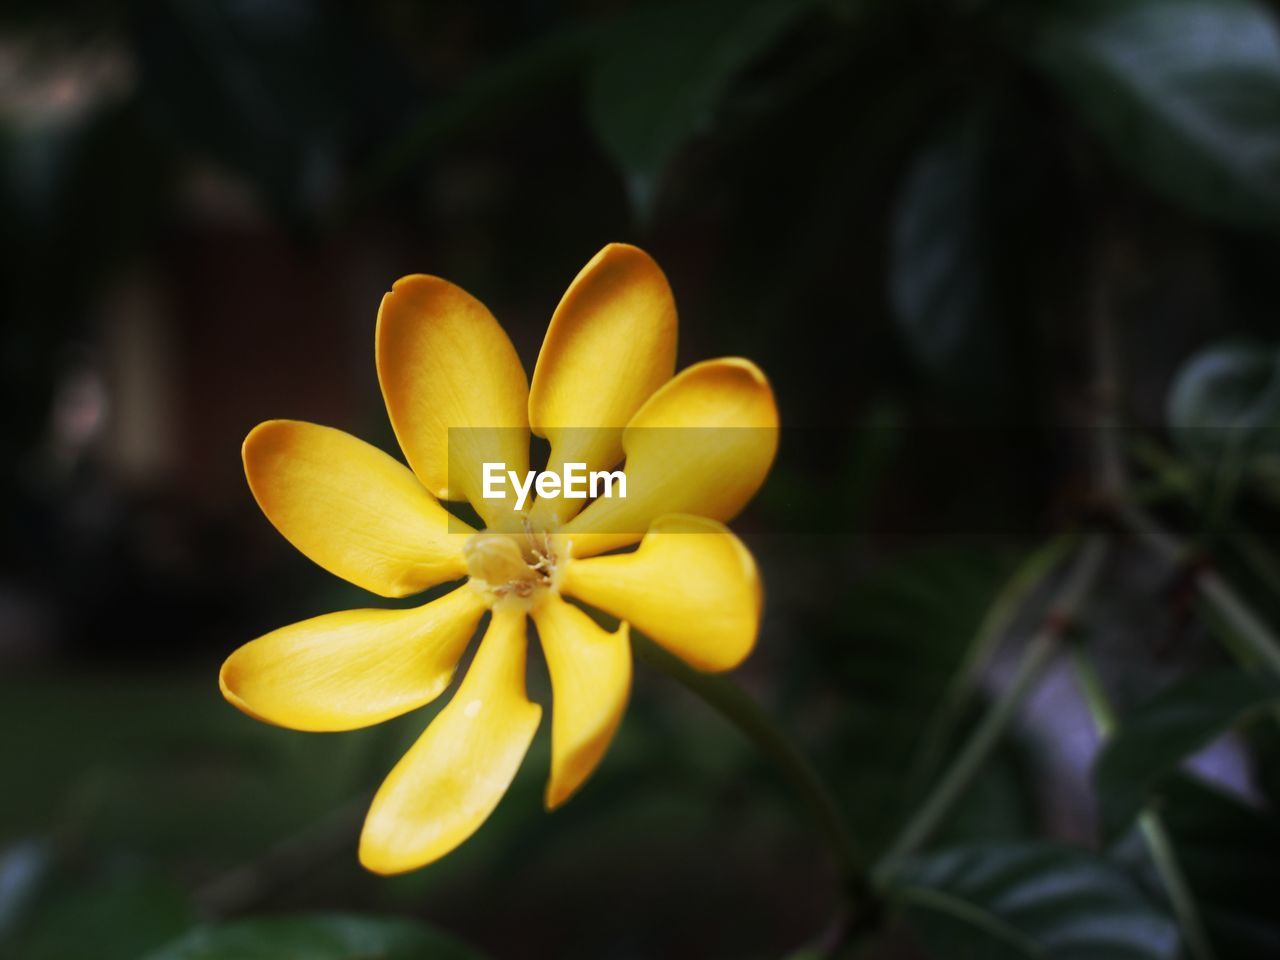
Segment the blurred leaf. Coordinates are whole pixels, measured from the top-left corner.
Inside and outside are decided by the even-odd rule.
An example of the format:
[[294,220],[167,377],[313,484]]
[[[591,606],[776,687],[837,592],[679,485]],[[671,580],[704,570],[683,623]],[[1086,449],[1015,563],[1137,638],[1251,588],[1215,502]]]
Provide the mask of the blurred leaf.
[[1253,676],[1234,670],[1198,675],[1159,694],[1125,717],[1116,734],[1107,742],[1095,766],[1094,775],[1100,801],[1102,827],[1107,838],[1114,838],[1124,831],[1182,761],[1263,708],[1280,702],[1280,691]]
[[1059,536],[1048,541],[1022,558],[1007,580],[999,587],[965,647],[964,657],[952,677],[933,717],[928,732],[922,739],[918,773],[924,775],[932,771],[938,753],[963,717],[963,711],[975,693],[992,658],[1031,597],[1054,571],[1076,542],[1071,536]]
[[165,947],[147,955],[146,960],[322,960],[480,960],[482,954],[452,938],[423,924],[396,918],[375,918],[336,914],[245,920],[212,927],[198,928]]
[[[823,765],[840,775],[839,786],[858,833],[872,843],[886,838],[900,823],[905,807],[929,779],[923,761],[946,753],[935,748],[929,722],[944,704],[992,602],[1012,571],[1016,554],[1010,550],[953,547],[919,550],[902,556],[861,580],[844,598],[839,638],[822,669],[835,677],[844,697],[829,749],[838,754]],[[1001,826],[1017,834],[1024,823],[1014,812],[1027,809],[1021,783],[1017,777],[994,776],[984,786],[986,811],[997,806],[1008,813]],[[963,729],[963,717],[955,717],[946,733],[946,743]],[[1003,800],[994,793],[1006,789]]]
[[1265,801],[1271,808],[1280,811],[1280,722],[1268,724],[1259,724],[1252,727],[1247,731],[1246,737],[1251,755],[1255,758],[1255,771],[1258,787]]
[[[1280,955],[1280,916],[1275,909],[1275,891],[1280,888],[1280,825],[1271,817],[1192,776],[1175,775],[1165,784],[1160,818],[1173,841],[1179,865],[1185,874],[1210,938],[1220,957],[1236,960],[1268,960]],[[1114,851],[1136,869],[1150,871],[1147,880],[1151,890],[1163,889],[1152,869],[1141,837],[1135,830]]]
[[1170,427],[1180,446],[1191,455],[1208,462],[1217,462],[1226,455],[1266,449],[1280,449],[1280,351],[1252,343],[1232,342],[1216,344],[1196,353],[1178,372],[1169,395],[1167,415]]
[[966,361],[984,368],[999,340],[992,336],[990,254],[986,229],[988,207],[985,191],[990,149],[988,118],[985,111],[973,110],[954,121],[938,139],[928,144],[912,164],[893,214],[890,248],[889,293],[898,325],[915,359],[932,372],[964,372]]
[[1042,960],[1171,960],[1179,954],[1179,936],[1173,921],[1149,901],[1129,876],[1111,862],[1091,852],[1037,843],[976,845],[949,849],[906,861],[888,882],[888,895],[906,908],[912,928],[936,956],[948,960],[1013,960],[1030,957]]
[[391,58],[364,50],[360,19],[347,5],[310,4],[296,0],[265,0],[255,3],[209,4],[191,0],[171,0],[165,3],[142,5],[131,23],[146,105],[181,145],[198,149],[250,180],[279,213],[314,216],[334,199],[339,173],[339,145],[351,125],[365,120],[393,96],[395,86],[385,82],[372,93],[365,87],[376,84]]
[[26,840],[12,845],[0,855],[0,944],[18,927],[28,908],[34,901],[49,872],[51,854],[46,844],[36,840]]
[[528,102],[531,98],[577,73],[599,31],[594,25],[573,25],[526,43],[511,56],[471,72],[460,88],[428,104],[387,144],[380,149],[373,162],[353,191],[355,200],[362,200],[382,189],[413,168],[427,152],[447,138],[470,126],[493,121],[498,116]]
[[[845,628],[859,639],[859,648],[849,650],[849,667],[874,684],[894,677],[911,685],[919,702],[934,704],[940,691],[950,686],[954,667],[965,661],[968,643],[973,639],[992,602],[1014,568],[1016,554],[1011,550],[938,546],[901,555],[861,581],[847,599]],[[909,660],[917,667],[898,678],[897,669]],[[881,666],[874,654],[878,650],[890,658]]]
[[649,214],[663,171],[682,146],[709,124],[711,115],[735,75],[777,42],[789,26],[812,5],[811,0],[695,0],[640,8],[604,37],[600,54],[590,82],[589,113],[594,130],[623,173],[633,204],[643,218]]
[[1057,4],[1043,24],[1033,56],[1111,151],[1113,158],[1162,194],[1199,214],[1241,224],[1280,224],[1280,42],[1270,10],[1251,0],[1078,0]]
[[187,928],[194,918],[192,908],[185,895],[168,881],[145,872],[113,871],[89,883],[52,890],[44,896],[23,926],[10,956],[23,960],[133,960]]

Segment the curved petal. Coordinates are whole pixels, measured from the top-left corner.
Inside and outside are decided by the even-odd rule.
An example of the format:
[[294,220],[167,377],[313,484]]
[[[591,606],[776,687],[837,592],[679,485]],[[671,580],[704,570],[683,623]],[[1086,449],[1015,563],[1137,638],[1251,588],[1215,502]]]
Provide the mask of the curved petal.
[[762,608],[762,593],[754,560],[742,542],[720,523],[700,517],[669,515],[655,521],[636,552],[568,561],[560,587],[566,593],[625,620],[694,667],[706,671],[723,671],[737,666],[754,647]]
[[462,289],[437,277],[414,275],[400,279],[383,298],[377,319],[376,354],[379,379],[393,428],[411,467],[426,487],[438,498],[467,499],[487,521],[501,513],[502,502],[482,498],[482,462],[503,463],[523,476],[528,467],[528,381],[511,342],[486,307]]
[[603,756],[625,711],[631,680],[631,659],[628,624],[622,623],[614,634],[597,625],[587,614],[553,594],[531,611],[549,669],[553,694],[552,717],[552,769],[544,800],[549,810],[560,805],[581,786]]
[[775,457],[778,441],[778,416],[772,390],[760,369],[743,358],[724,358],[691,365],[660,389],[640,408],[624,432],[626,497],[599,498],[564,526],[563,532],[571,537],[574,556],[588,556],[639,541],[655,518],[670,513],[686,513],[726,521],[736,515],[760,487]]
[[420,607],[406,610],[350,610],[317,617],[273,631],[239,648],[224,662],[219,677],[220,688],[228,701],[252,717],[302,731],[344,731],[372,725],[420,707],[436,697],[449,685],[458,661],[485,609],[479,592],[463,587]]
[[340,430],[300,421],[276,420],[261,423],[248,434],[241,450],[251,492],[270,521],[294,546],[320,566],[358,586],[384,596],[401,597],[467,574],[462,549],[469,528],[438,504],[404,465],[380,450]]
[[[633,246],[617,243],[606,246],[584,267],[566,291],[551,320],[535,368],[529,396],[529,420],[534,433],[551,441],[549,468],[560,474],[565,462],[583,462],[588,471],[614,466],[622,459],[621,432],[641,405],[674,373],[678,319],[670,287],[660,268],[646,253]],[[563,522],[582,502],[560,497],[543,501],[545,509],[554,509]]]
[[458,691],[386,778],[375,796],[364,825],[359,852],[361,862],[375,873],[390,874],[415,869],[444,856],[465,840],[485,821],[507,790],[529,746],[541,717],[541,708],[527,699],[525,691],[526,636],[524,612],[513,607],[495,608],[488,630]]

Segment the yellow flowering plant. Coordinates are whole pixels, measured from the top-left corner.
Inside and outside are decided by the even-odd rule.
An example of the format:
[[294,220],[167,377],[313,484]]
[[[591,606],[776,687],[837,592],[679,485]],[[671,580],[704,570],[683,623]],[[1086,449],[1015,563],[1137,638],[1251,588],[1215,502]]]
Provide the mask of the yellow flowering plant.
[[[527,620],[533,620],[552,686],[551,771],[544,798],[549,810],[569,799],[600,762],[624,712],[631,686],[632,626],[697,672],[721,672],[737,666],[755,645],[763,597],[754,559],[725,525],[759,489],[777,452],[778,416],[770,384],[753,362],[738,358],[707,359],[674,375],[678,318],[668,281],[651,257],[635,247],[612,243],[595,256],[572,282],[553,315],[530,382],[504,330],[478,300],[448,281],[422,274],[399,279],[381,303],[376,326],[377,372],[390,420],[408,465],[345,432],[305,422],[273,419],[252,429],[243,445],[249,487],[267,517],[292,544],[321,567],[375,594],[396,599],[463,578],[457,588],[415,609],[348,609],[282,627],[239,648],[223,663],[219,684],[228,701],[259,720],[302,731],[340,731],[364,727],[416,710],[444,693],[485,613],[489,621],[459,688],[377,790],[364,824],[358,855],[366,868],[384,875],[419,868],[450,852],[482,825],[511,784],[540,723],[542,708],[525,693]],[[548,470],[575,463],[597,471],[623,464],[629,496],[591,501],[541,498],[516,510],[510,497],[483,496],[483,464],[501,463],[523,474],[530,459],[530,432],[549,441]],[[477,530],[441,504],[467,500],[485,525]],[[567,597],[619,619],[611,633]]]

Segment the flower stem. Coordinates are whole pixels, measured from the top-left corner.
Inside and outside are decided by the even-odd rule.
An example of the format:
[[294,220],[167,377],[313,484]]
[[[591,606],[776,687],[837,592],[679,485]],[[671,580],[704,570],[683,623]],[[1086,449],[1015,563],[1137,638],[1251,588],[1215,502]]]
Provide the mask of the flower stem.
[[1061,562],[1078,542],[1075,534],[1064,534],[1055,537],[1028,555],[999,590],[982,619],[962,663],[950,683],[922,741],[910,783],[922,784],[934,769],[942,751],[979,684],[983,670],[1028,600],[1058,568]]
[[[1215,956],[1207,936],[1198,910],[1175,853],[1171,839],[1158,812],[1148,807],[1139,815],[1138,824],[1156,870],[1166,891],[1193,960],[1214,960]],[[1104,740],[1111,736],[1116,726],[1114,714],[1094,664],[1082,644],[1072,646],[1072,663],[1075,676],[1100,737]]]
[[930,838],[954,804],[969,786],[1007,730],[1023,700],[1034,687],[1056,652],[1061,638],[1075,616],[1080,605],[1097,580],[1106,555],[1106,542],[1097,535],[1085,541],[1054,598],[1040,628],[1025,647],[1012,680],[974,731],[954,761],[899,834],[877,865],[877,874],[886,875],[905,857],[914,852]]
[[817,771],[778,727],[738,685],[724,675],[701,673],[634,630],[632,636],[635,655],[642,661],[667,673],[727,719],[767,757],[805,803],[823,837],[851,903],[861,903],[869,894],[865,862],[830,791]]
[[[1232,628],[1246,649],[1273,674],[1280,678],[1280,640],[1265,622],[1227,581],[1211,568],[1200,566],[1194,571],[1194,585],[1203,598]],[[1170,563],[1177,563],[1194,556],[1189,545],[1164,528],[1146,512],[1133,505],[1122,505],[1117,511],[1119,517],[1137,537]]]

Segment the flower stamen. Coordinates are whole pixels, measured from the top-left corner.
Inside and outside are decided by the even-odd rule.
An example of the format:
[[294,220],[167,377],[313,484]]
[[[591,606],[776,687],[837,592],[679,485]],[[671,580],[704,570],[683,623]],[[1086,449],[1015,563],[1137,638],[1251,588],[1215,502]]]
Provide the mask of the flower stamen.
[[545,590],[554,588],[558,574],[557,554],[552,545],[550,535],[543,531],[535,531],[525,519],[523,533],[510,533],[485,530],[470,537],[463,548],[472,584],[491,596],[493,604],[513,599],[531,607]]

